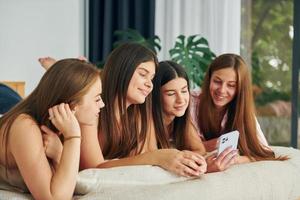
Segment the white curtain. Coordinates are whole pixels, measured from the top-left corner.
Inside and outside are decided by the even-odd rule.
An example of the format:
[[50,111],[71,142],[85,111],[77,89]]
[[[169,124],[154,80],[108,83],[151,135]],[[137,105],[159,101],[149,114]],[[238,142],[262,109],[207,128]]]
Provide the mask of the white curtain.
[[239,54],[240,50],[240,44],[241,0],[156,0],[155,27],[155,34],[161,38],[162,49],[158,56],[160,60],[169,59],[169,55],[168,50],[174,46],[176,37],[182,34],[186,36],[197,34],[199,34],[207,39],[212,50],[212,51],[218,55],[222,53],[235,53]]

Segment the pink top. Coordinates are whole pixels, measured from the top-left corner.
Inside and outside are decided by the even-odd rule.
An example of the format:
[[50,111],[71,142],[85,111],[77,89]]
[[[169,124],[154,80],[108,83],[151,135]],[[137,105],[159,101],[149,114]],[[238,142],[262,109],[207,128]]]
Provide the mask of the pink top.
[[[200,136],[203,141],[205,141],[206,140],[203,135],[203,134],[200,130],[200,128],[197,122],[197,107],[200,106],[200,101],[199,96],[201,92],[200,93],[200,90],[196,91],[191,91],[190,100],[190,110],[191,118],[192,122]],[[255,117],[257,133],[258,138],[261,144],[265,146],[269,146],[267,141],[256,118],[257,117]],[[223,118],[221,124],[221,128],[223,129],[225,128],[225,124],[227,120],[227,113],[226,113]]]

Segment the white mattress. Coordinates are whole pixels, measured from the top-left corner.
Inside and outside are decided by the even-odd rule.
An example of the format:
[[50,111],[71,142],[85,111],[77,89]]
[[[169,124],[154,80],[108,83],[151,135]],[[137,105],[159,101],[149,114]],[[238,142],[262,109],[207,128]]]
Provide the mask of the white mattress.
[[[282,147],[272,147],[277,154],[288,155],[291,159],[283,162],[279,161],[266,161],[237,165],[223,172],[206,174],[196,179],[191,180],[186,178],[178,177],[158,167],[150,166],[141,166],[121,167],[106,169],[93,169],[85,170],[79,173],[76,189],[77,193],[86,194],[84,195],[75,195],[73,199],[90,200],[95,199],[100,200],[104,199],[123,200],[129,199],[132,200],[138,199],[149,200],[157,199],[166,200],[191,200],[195,199],[208,200],[254,200],[258,199],[265,200],[295,200],[300,198],[300,151],[292,148]],[[31,199],[30,195],[6,191],[1,190],[0,193],[0,199]]]

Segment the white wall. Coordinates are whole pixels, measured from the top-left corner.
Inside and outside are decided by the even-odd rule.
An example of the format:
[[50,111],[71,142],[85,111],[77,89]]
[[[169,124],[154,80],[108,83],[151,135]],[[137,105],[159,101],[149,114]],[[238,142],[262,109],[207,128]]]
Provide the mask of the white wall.
[[44,72],[37,61],[39,57],[52,56],[59,59],[69,57],[76,57],[84,54],[84,0],[0,0],[0,81],[26,81],[25,94],[26,96],[35,88]]

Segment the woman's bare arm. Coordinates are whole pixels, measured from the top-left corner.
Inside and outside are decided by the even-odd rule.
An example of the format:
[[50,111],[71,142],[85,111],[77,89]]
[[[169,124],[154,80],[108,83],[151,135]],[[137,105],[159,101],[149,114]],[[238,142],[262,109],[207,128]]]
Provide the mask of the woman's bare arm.
[[81,128],[82,136],[81,150],[80,161],[80,170],[83,170],[89,168],[94,168],[104,162],[104,158],[101,149],[98,138],[98,130],[97,125],[81,125],[80,128]]
[[[80,144],[80,139],[72,139],[65,142],[60,162],[56,169],[55,173],[52,172],[44,150],[42,135],[38,125],[28,116],[20,115],[15,121],[12,126],[9,141],[9,147],[24,180],[29,190],[35,199],[71,199],[75,187],[79,164]],[[74,135],[79,133],[69,133]]]
[[166,170],[181,176],[187,176],[185,177],[194,176],[198,176],[206,171],[206,166],[204,172],[203,169],[203,163],[207,164],[206,163],[202,156],[201,156],[196,153],[189,151],[180,151],[176,149],[160,149],[129,157],[120,159],[109,160],[97,166],[99,168],[106,168],[122,166],[141,165],[153,165],[162,167]]

